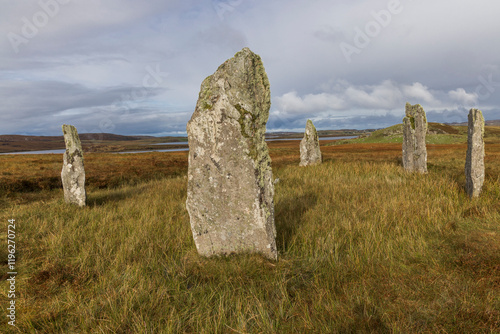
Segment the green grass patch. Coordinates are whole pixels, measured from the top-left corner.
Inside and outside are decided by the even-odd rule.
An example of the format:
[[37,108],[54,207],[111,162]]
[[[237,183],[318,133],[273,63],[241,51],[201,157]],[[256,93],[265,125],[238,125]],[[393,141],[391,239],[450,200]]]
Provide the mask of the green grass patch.
[[[426,144],[458,144],[467,143],[467,126],[453,126],[437,123],[428,123],[428,133],[426,137]],[[348,144],[378,144],[395,143],[402,144],[403,140],[403,128],[401,123],[387,128],[378,130],[377,130],[369,135],[358,138],[336,141],[326,145],[327,146],[332,146]],[[490,126],[485,126],[485,144],[500,143],[500,127]]]
[[[372,137],[372,136],[361,138],[357,138],[346,140],[342,140],[331,143],[330,145],[354,144],[365,143],[380,144],[393,143],[402,144],[403,140],[403,135],[393,135],[389,136]],[[426,136],[426,144],[461,144],[467,142],[467,137],[462,135],[438,134],[430,134]]]

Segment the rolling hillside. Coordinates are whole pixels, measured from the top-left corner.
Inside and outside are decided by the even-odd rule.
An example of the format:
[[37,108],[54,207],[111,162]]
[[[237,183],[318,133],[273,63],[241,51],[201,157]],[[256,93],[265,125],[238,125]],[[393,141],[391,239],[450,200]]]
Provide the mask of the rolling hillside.
[[[79,135],[84,151],[89,152],[116,152],[130,150],[136,150],[144,148],[144,145],[168,142],[186,141],[186,137],[163,137],[141,136],[128,136],[105,133],[83,133]],[[0,135],[0,153],[31,151],[50,150],[65,149],[63,136],[37,136],[15,135]]]
[[[458,126],[439,123],[434,123],[430,122],[428,125],[427,144],[462,144],[467,142],[467,126]],[[360,143],[402,143],[403,137],[403,129],[402,124],[397,124],[383,129],[377,130],[367,135],[363,135],[357,138],[332,142],[328,145],[336,145]],[[500,139],[500,127],[496,126],[485,126],[485,142],[498,142]]]

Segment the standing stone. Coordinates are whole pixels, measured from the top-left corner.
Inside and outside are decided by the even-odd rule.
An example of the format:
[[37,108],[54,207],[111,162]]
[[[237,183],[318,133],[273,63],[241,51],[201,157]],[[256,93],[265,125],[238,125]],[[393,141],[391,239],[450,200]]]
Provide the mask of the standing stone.
[[477,109],[471,109],[468,115],[468,145],[465,168],[466,180],[466,190],[470,198],[479,197],[481,192],[485,177],[484,154],[484,119],[481,111]]
[[415,139],[415,130],[412,126],[412,124],[409,117],[404,117],[403,122],[403,142],[402,146],[403,156],[402,160],[403,162],[403,166],[406,171],[414,171],[414,161]]
[[413,106],[407,102],[406,104],[405,112],[406,116],[403,120],[403,165],[406,170],[412,172],[427,173],[427,161],[426,138],[427,129],[428,129],[427,121],[425,112],[421,105],[418,104]]
[[266,124],[269,116],[270,100],[270,85],[261,58],[245,47],[233,57],[222,64],[215,73],[203,81],[195,110],[187,126],[189,153],[187,208],[194,240],[199,254],[207,256],[246,252],[258,252],[271,259],[278,258],[275,239],[274,209],[271,161],[265,140]]
[[66,148],[66,150],[63,156],[63,166],[61,174],[62,181],[64,192],[64,198],[67,203],[75,204],[81,207],[86,205],[85,176],[83,157],[83,152],[80,140],[76,128],[71,125],[63,125],[62,127]]
[[320,164],[322,161],[322,156],[319,143],[319,138],[315,127],[312,121],[308,119],[306,126],[304,136],[300,144],[300,155],[301,161],[299,166],[304,166]]

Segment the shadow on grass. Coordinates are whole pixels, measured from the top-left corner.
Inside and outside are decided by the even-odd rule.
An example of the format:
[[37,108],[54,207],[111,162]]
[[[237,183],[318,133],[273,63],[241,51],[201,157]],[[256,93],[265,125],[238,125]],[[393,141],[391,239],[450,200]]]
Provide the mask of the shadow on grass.
[[296,233],[297,229],[303,222],[303,217],[306,212],[314,208],[317,202],[318,196],[315,192],[310,191],[300,196],[293,196],[283,199],[275,204],[275,221],[277,233],[276,239],[278,251],[285,252],[287,247],[292,241],[293,238]]
[[110,190],[106,193],[90,194],[87,191],[87,206],[92,207],[96,207],[104,205],[108,203],[117,202],[127,199],[131,197],[136,196],[145,191],[148,186],[146,185],[142,185],[133,188],[123,189],[116,189]]
[[31,177],[33,178],[21,179],[3,179],[0,185],[0,192],[7,194],[14,193],[28,193],[55,189],[62,188],[62,183],[60,177]]
[[427,164],[428,168],[428,172],[436,174],[449,176],[451,180],[455,183],[457,187],[461,192],[466,193],[466,181],[465,177],[464,166],[459,166],[462,168],[458,168],[444,164],[437,164],[428,162]]

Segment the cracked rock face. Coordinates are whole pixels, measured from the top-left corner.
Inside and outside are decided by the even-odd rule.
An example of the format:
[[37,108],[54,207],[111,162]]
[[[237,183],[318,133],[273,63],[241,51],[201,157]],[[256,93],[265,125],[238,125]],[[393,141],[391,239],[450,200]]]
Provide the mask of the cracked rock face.
[[62,127],[66,148],[66,150],[63,156],[63,167],[61,173],[62,182],[64,191],[64,198],[67,203],[75,204],[81,207],[86,205],[85,176],[82,146],[75,127],[71,125],[63,125]]
[[319,138],[315,127],[311,120],[308,120],[306,126],[304,136],[300,144],[300,156],[301,160],[299,166],[304,166],[320,164],[322,161],[322,157],[319,142]]
[[215,73],[203,81],[195,110],[187,126],[189,147],[188,190],[186,207],[189,213],[192,232],[198,252],[203,256],[222,255],[245,252],[260,253],[271,259],[277,259],[275,235],[272,171],[268,149],[264,136],[270,108],[270,91],[269,82],[261,58],[245,47],[233,57],[222,64]]
[[465,168],[466,180],[466,190],[470,198],[479,197],[481,192],[485,177],[484,152],[484,119],[481,111],[476,109],[471,109],[468,116],[468,145]]
[[425,112],[421,105],[418,104],[413,106],[408,103],[407,102],[405,110],[406,117],[403,120],[403,165],[405,169],[410,172],[427,173],[427,161],[426,138],[427,129],[428,129],[427,121]]

